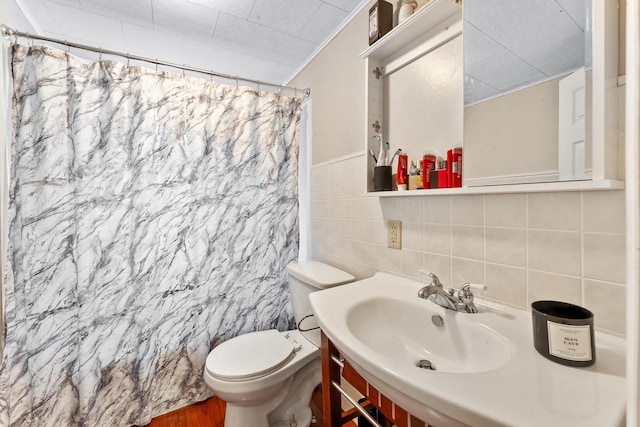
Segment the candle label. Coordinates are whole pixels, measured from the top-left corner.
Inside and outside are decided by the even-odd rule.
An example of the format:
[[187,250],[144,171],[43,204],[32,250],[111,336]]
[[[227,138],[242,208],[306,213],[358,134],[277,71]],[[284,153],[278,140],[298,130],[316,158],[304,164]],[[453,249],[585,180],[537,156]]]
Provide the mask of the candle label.
[[588,361],[592,360],[590,325],[577,326],[562,324],[547,321],[549,345],[549,353],[560,358],[575,361]]

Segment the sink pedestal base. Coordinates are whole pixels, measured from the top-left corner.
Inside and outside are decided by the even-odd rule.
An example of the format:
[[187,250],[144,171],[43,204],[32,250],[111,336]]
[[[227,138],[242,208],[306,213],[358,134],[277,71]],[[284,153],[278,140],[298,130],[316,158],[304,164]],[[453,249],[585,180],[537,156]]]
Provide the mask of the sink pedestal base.
[[394,425],[398,427],[430,427],[425,423],[410,414],[405,410],[396,405],[369,383],[345,360],[339,365],[334,359],[339,359],[340,355],[337,349],[324,333],[322,333],[322,389],[323,401],[324,427],[340,427],[347,422],[359,416],[360,412],[354,409],[342,412],[340,392],[331,384],[334,382],[340,385],[340,377],[347,381],[368,400],[362,405],[367,409],[374,407],[378,409],[380,419],[379,424],[384,427],[390,427]]

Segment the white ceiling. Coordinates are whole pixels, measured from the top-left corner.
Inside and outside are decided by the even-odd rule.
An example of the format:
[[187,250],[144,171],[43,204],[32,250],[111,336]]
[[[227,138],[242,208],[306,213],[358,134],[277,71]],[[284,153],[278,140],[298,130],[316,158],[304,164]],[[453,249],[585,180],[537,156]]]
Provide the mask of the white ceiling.
[[361,0],[14,0],[39,33],[47,36],[192,66],[273,83],[284,83],[348,17],[350,13],[364,5]]
[[583,66],[589,66],[590,28],[585,22],[592,3],[587,0],[530,0],[524,1],[502,0],[464,0],[464,55],[465,77],[465,105],[471,104],[573,71]]

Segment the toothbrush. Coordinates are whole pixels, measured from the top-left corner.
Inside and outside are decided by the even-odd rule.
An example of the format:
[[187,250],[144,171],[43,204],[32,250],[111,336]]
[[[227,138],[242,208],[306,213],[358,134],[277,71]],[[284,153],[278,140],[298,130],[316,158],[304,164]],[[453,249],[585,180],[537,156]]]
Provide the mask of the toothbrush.
[[398,154],[399,155],[402,151],[402,149],[400,148],[398,149],[397,149],[393,155],[391,160],[390,165],[392,165],[394,160]]
[[373,138],[377,138],[380,144],[380,149],[378,157],[377,156],[377,161],[376,166],[386,166],[385,159],[386,161],[385,155],[386,157],[385,150],[385,146],[382,142],[382,134],[379,133]]
[[369,149],[369,153],[372,158],[377,165],[377,159],[372,149],[370,147]]
[[384,161],[385,165],[390,165],[388,156],[389,154],[390,147],[390,143],[386,141],[385,145],[385,149],[384,156],[385,154]]

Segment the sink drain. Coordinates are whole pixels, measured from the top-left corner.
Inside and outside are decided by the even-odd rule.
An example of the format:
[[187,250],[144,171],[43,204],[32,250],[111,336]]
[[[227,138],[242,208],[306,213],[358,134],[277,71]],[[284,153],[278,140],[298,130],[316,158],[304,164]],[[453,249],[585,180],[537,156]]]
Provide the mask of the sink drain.
[[424,359],[417,362],[416,366],[422,369],[425,369],[435,371],[436,369],[435,365],[430,361],[425,359]]

